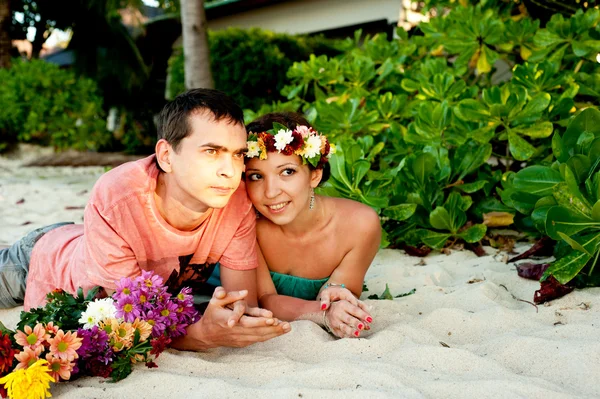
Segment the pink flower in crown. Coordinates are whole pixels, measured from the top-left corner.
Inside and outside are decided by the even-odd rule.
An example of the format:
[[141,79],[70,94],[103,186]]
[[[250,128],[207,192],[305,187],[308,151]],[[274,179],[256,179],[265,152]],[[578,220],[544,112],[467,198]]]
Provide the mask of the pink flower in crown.
[[302,125],[298,125],[295,130],[301,135],[303,139],[306,139],[310,134],[312,130],[312,129],[307,126]]

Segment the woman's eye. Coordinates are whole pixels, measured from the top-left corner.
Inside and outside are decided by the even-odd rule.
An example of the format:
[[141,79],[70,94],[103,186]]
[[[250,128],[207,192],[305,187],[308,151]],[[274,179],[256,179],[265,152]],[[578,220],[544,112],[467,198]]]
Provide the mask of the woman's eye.
[[258,174],[254,173],[248,176],[250,181],[256,181],[260,179],[262,177]]
[[295,172],[295,170],[290,168],[283,170],[282,173],[284,176],[290,176],[294,174]]

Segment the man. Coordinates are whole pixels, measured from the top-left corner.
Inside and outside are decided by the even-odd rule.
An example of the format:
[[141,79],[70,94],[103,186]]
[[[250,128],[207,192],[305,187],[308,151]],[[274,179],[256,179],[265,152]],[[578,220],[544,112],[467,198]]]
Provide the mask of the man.
[[188,334],[173,343],[176,348],[191,350],[200,350],[218,346],[244,346],[280,335],[290,330],[290,323],[279,323],[268,311],[256,308],[256,256],[255,215],[241,180],[246,148],[246,133],[241,109],[227,96],[217,90],[195,89],[182,94],[166,105],[159,115],[158,138],[154,155],[116,168],[102,176],[95,185],[85,211],[83,225],[59,224],[36,230],[9,248],[0,251],[0,307],[17,306],[24,299],[25,309],[42,305],[48,292],[58,287],[74,293],[79,286],[87,290],[94,286],[101,286],[110,294],[119,278],[137,276],[144,270],[151,270],[162,277],[172,290],[183,286],[202,287],[215,265],[220,262],[223,286],[216,289],[203,317],[188,329]]

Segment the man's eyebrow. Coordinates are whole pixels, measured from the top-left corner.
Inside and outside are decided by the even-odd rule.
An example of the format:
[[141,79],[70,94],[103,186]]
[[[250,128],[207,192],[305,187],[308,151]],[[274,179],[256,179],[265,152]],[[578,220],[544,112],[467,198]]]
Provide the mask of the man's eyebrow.
[[[200,148],[205,147],[211,148],[217,150],[225,152],[229,152],[229,150],[227,147],[217,144],[209,142],[210,143],[206,143],[199,146]],[[239,149],[233,152],[238,153],[245,153],[249,150],[248,149],[245,145],[245,147]]]

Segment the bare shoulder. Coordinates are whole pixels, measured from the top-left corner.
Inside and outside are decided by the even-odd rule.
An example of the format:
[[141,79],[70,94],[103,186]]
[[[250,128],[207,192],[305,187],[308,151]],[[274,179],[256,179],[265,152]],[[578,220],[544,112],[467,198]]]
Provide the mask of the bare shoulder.
[[380,220],[378,214],[370,207],[362,203],[349,199],[329,197],[323,197],[323,199],[329,202],[333,213],[333,219],[345,228],[358,233],[365,234],[372,237],[380,235]]

